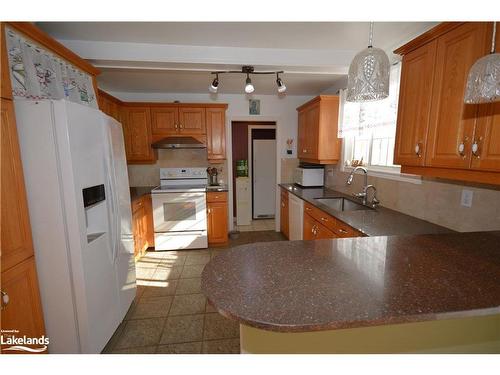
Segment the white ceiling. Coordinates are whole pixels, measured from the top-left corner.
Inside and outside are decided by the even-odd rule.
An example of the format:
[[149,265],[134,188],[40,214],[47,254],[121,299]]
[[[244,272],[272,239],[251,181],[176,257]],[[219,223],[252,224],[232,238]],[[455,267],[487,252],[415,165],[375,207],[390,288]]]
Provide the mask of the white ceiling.
[[[333,86],[344,84],[349,63],[356,53],[367,46],[369,24],[365,22],[310,23],[302,22],[243,23],[187,22],[41,22],[36,24],[81,56],[87,59],[103,71],[97,80],[104,90],[134,92],[181,92],[206,93],[211,80],[209,72],[214,70],[231,69],[239,70],[242,65],[254,65],[257,70],[285,70],[283,77],[288,88],[288,95],[316,95]],[[390,53],[393,49],[427,30],[437,23],[428,22],[381,22],[374,25],[374,44]],[[225,75],[220,77],[220,93],[241,93],[245,76],[241,75]],[[252,76],[257,94],[275,94],[276,88],[274,76]]]

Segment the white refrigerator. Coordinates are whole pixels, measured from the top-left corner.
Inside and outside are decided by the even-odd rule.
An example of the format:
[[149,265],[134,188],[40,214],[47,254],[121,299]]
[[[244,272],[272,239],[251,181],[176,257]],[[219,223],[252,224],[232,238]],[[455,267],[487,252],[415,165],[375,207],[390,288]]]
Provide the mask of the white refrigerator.
[[15,109],[28,202],[35,254],[45,324],[50,353],[100,353],[124,317],[135,296],[136,287],[129,187],[121,125],[113,119],[96,109],[63,100],[52,101],[48,100],[39,101],[15,100]]

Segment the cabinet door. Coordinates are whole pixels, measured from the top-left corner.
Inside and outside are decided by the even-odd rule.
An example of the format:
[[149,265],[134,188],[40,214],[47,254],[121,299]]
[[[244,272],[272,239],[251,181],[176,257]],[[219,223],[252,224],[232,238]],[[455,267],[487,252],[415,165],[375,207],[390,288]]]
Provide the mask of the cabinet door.
[[10,268],[33,255],[33,248],[30,225],[21,159],[15,119],[13,103],[9,100],[1,99],[1,110],[0,114],[1,134],[1,256],[1,270],[4,271]]
[[400,89],[394,159],[395,163],[400,165],[423,166],[425,162],[425,146],[427,143],[427,137],[429,125],[431,104],[432,88],[434,77],[434,71],[437,43],[437,39],[404,56],[402,63],[401,84]]
[[225,108],[207,108],[206,111],[207,137],[207,149],[208,159],[214,161],[226,159],[225,138]]
[[[8,302],[1,311],[1,326],[2,330],[17,330],[16,337],[23,337],[25,334],[27,337],[38,338],[45,334],[44,324],[35,265],[34,257],[30,257],[12,268],[1,273],[1,289],[8,297]],[[21,353],[19,352],[5,351],[4,353]],[[11,345],[2,345],[2,350],[9,346]],[[38,344],[32,348],[40,348]]]
[[[433,91],[428,142],[426,153],[426,166],[469,169],[471,158],[471,146],[477,110],[477,105],[464,105],[464,96],[465,86],[469,70],[476,60],[487,53],[487,24],[470,22],[458,27],[438,38],[436,61],[435,80]],[[462,143],[464,147],[464,151],[460,153],[459,148]]]
[[128,107],[128,119],[127,128],[130,134],[129,155],[129,161],[146,162],[154,162],[154,155],[151,146],[151,119],[149,107]]
[[156,108],[151,108],[152,126],[152,135],[174,135],[178,133],[179,119],[179,115],[178,108],[174,107]]
[[316,219],[315,221],[309,214],[304,213],[303,222],[303,240],[310,240],[314,239],[314,231],[316,223]]
[[179,107],[179,122],[180,132],[183,134],[206,134],[205,107]]
[[338,236],[333,232],[327,228],[323,225],[317,222],[315,229],[314,238],[315,239],[326,239],[337,238]]
[[479,170],[494,171],[500,171],[500,103],[483,104],[479,105],[479,114],[475,132],[473,142],[477,144],[478,150],[472,154],[471,168]]
[[153,216],[152,201],[151,194],[143,197],[144,202],[145,216],[145,239],[147,243],[147,247],[154,247],[154,229]]
[[310,159],[319,159],[318,154],[319,133],[320,117],[320,103],[318,102],[313,105],[307,109],[306,116],[306,132],[305,136],[306,142],[306,157]]
[[221,243],[226,243],[228,239],[227,218],[227,202],[214,202],[212,203],[208,203],[208,242],[216,244]]
[[289,238],[289,213],[288,192],[283,190],[281,191],[280,214],[280,230],[287,239]]
[[307,131],[306,126],[306,116],[307,110],[303,110],[298,113],[298,141],[297,148],[298,158],[306,158],[307,156],[307,148],[306,141],[307,143],[306,137]]

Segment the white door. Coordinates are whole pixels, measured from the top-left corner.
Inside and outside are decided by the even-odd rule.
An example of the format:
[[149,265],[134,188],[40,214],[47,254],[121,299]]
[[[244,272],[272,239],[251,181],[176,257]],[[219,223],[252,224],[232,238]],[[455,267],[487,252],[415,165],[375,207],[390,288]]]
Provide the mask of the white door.
[[275,211],[276,179],[276,140],[272,139],[254,139],[253,144],[252,171],[253,177],[253,218],[259,218],[274,217]]

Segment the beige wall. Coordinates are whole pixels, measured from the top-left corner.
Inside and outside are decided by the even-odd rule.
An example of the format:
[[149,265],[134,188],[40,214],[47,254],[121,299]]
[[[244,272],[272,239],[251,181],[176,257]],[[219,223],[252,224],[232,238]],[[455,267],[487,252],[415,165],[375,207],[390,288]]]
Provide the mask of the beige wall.
[[[369,176],[368,182],[377,188],[377,195],[383,206],[455,230],[464,232],[473,231],[500,230],[500,188],[479,186],[465,186],[459,183],[448,182],[437,180],[424,179],[421,184],[391,180],[384,178]],[[361,174],[355,177],[353,185],[347,186],[345,182],[349,173],[341,172],[337,166],[326,166],[325,185],[339,191],[348,193],[359,192],[363,184],[363,178]],[[473,199],[471,208],[461,206],[461,194],[463,189],[473,190]],[[327,172],[333,168],[333,175]]]
[[184,149],[166,150],[158,150],[158,159],[155,164],[139,165],[128,165],[129,183],[130,186],[156,186],[160,184],[159,173],[159,169],[162,168],[172,167],[176,168],[183,167],[201,167],[214,166],[219,169],[219,174],[218,178],[220,183],[227,183],[227,161],[223,164],[212,164],[208,163],[206,149],[197,150],[193,149]]

